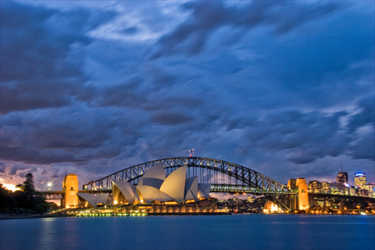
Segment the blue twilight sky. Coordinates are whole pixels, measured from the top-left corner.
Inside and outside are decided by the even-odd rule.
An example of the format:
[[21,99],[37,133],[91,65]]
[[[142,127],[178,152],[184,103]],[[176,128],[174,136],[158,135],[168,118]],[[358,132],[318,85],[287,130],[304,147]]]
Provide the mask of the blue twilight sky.
[[25,173],[32,172],[36,177],[37,188],[43,189],[49,180],[59,189],[64,175],[71,172],[77,173],[81,184],[133,165],[151,160],[187,155],[187,150],[194,148],[197,156],[201,156],[226,160],[249,167],[283,183],[290,178],[304,177],[311,179],[328,180],[337,174],[342,163],[353,184],[353,172],[365,171],[369,181],[374,182],[374,137],[374,1],[120,1],[11,1],[1,0],[1,151],[0,182],[15,184],[23,182]]

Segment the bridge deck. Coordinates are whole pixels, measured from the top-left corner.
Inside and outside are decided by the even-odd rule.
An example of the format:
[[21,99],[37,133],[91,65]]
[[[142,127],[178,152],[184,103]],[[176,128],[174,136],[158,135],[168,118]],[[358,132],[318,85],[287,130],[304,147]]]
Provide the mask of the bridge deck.
[[[277,189],[276,190],[268,189],[263,189],[246,186],[240,185],[212,184],[210,192],[217,193],[230,193],[234,194],[236,193],[243,194],[243,193],[247,194],[264,195],[264,194],[297,195],[298,193],[297,191],[291,190],[286,191],[282,189],[281,190]],[[309,198],[320,200],[324,200],[332,198],[334,199],[338,198],[343,199],[368,200],[375,203],[375,198],[361,196],[343,195],[339,194],[317,193],[313,193],[309,192]],[[42,193],[46,195],[48,199],[55,199],[62,198],[66,191],[42,191]],[[107,193],[111,193],[113,189],[106,189],[102,189],[92,190],[79,190],[78,193],[89,193],[94,194]]]

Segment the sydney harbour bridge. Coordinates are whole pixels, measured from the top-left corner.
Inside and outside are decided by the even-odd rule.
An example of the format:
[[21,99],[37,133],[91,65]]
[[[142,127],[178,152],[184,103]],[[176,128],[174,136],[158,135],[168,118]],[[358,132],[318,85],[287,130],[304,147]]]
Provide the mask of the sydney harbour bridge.
[[[276,204],[285,211],[289,211],[298,209],[298,200],[301,200],[305,194],[307,200],[307,190],[306,181],[302,178],[305,184],[299,186],[295,184],[295,179],[291,179],[288,184],[283,184],[261,173],[241,165],[226,161],[215,159],[200,157],[176,157],[151,161],[129,167],[94,181],[84,184],[78,193],[91,193],[96,194],[112,192],[112,186],[114,181],[126,181],[136,185],[146,171],[157,164],[162,163],[167,174],[168,175],[177,169],[183,166],[187,166],[187,178],[195,176],[198,176],[198,182],[202,184],[211,184],[211,188],[210,192],[223,193],[233,193],[263,195]],[[309,194],[310,198],[322,200],[332,199],[345,200],[352,199],[360,201],[367,200],[373,202],[373,198],[344,195],[320,194]],[[48,191],[44,192],[48,199],[60,198],[63,199],[65,194],[68,190],[64,191]]]

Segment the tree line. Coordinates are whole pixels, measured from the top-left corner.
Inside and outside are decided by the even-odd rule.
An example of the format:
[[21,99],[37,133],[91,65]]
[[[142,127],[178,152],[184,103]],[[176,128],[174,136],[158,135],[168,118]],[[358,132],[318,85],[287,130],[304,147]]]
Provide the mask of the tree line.
[[35,189],[34,185],[33,174],[29,173],[25,175],[26,179],[22,184],[15,186],[21,189],[14,192],[6,189],[0,184],[0,213],[21,214],[27,214],[42,213],[46,212],[50,207],[43,194]]

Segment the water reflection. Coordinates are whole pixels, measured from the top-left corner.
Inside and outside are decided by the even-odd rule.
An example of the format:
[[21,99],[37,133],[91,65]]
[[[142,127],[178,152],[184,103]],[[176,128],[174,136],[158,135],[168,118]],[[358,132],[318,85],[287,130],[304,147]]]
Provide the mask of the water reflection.
[[315,216],[305,215],[301,216],[289,215],[235,215],[231,216],[175,216],[145,217],[110,217],[88,218],[54,218],[1,221],[1,233],[0,242],[3,249],[126,249],[245,249],[374,249],[375,222],[373,218],[356,216]]

